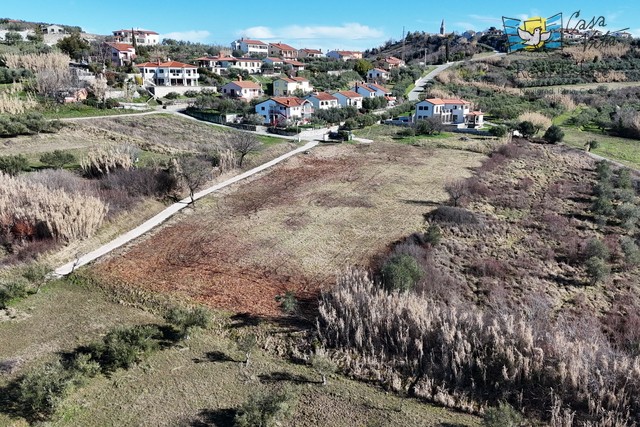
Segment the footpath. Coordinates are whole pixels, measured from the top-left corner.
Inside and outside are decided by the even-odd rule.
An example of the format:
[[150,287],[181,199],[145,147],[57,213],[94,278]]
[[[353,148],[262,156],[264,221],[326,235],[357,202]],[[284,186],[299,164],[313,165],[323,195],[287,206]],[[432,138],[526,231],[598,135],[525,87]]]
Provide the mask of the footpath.
[[[99,248],[75,260],[55,269],[54,274],[59,277],[72,273],[74,269],[85,265],[141,236],[162,223],[172,216],[186,207],[191,203],[191,198],[188,197],[176,203],[175,203],[142,224]],[[318,145],[319,141],[310,141],[305,145],[266,163],[223,182],[210,187],[194,194],[193,201],[197,200],[223,188],[235,183],[277,164],[288,158],[293,156],[299,153],[304,152]]]

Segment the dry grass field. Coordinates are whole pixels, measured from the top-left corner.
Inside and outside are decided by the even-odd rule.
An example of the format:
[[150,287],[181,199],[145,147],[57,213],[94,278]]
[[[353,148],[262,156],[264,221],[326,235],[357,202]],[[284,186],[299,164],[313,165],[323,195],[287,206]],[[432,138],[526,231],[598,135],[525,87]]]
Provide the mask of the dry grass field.
[[446,183],[471,174],[470,168],[478,165],[483,155],[466,151],[407,146],[395,143],[376,143],[371,146],[359,145],[339,145],[317,147],[310,154],[292,159],[257,179],[239,184],[224,195],[215,196],[197,204],[195,211],[183,214],[140,244],[114,254],[97,266],[97,272],[109,279],[156,291],[175,293],[218,308],[272,317],[279,314],[275,296],[294,289],[300,296],[311,296],[322,286],[331,283],[336,273],[348,265],[368,266],[372,257],[384,251],[389,243],[424,226],[422,214],[448,199],[443,187]]

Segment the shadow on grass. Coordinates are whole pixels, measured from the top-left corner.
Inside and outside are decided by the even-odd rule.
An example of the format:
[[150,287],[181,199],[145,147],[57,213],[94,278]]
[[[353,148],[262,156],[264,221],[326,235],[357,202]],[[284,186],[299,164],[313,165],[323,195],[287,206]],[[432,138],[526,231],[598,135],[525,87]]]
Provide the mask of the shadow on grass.
[[415,205],[424,206],[439,206],[442,204],[435,202],[431,201],[415,200],[402,200],[403,203]]
[[205,353],[205,358],[201,359],[199,358],[195,358],[192,360],[196,363],[211,362],[241,362],[238,360],[236,360],[229,356],[225,353],[221,351],[214,351]]
[[232,427],[234,424],[234,420],[237,410],[232,408],[222,408],[224,409],[210,410],[202,410],[197,419],[191,421],[187,426],[194,427]]
[[241,328],[251,326],[259,326],[265,319],[259,316],[255,316],[248,313],[239,313],[231,317],[233,323],[230,327],[237,328]]
[[307,377],[301,375],[293,374],[286,372],[278,371],[280,372],[273,372],[269,374],[261,374],[258,376],[261,382],[266,383],[276,383],[285,381],[294,383],[298,384],[307,383],[321,383],[321,382],[309,380]]

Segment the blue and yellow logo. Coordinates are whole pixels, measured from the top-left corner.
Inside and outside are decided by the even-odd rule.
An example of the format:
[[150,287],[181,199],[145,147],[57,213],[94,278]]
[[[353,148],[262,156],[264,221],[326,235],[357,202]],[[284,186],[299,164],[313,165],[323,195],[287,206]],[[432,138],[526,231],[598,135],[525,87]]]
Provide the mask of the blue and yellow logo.
[[543,48],[559,48],[562,44],[562,35],[561,31],[562,25],[562,12],[549,18],[536,17],[525,20],[503,17],[503,24],[505,33],[507,36],[507,43],[509,52],[513,52],[522,49],[529,51],[534,51]]

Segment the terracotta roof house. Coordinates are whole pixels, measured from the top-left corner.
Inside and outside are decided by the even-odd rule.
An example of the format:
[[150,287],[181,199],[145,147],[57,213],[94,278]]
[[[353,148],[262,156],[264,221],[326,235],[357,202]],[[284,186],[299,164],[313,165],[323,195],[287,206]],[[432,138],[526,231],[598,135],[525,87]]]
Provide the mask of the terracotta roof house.
[[328,93],[324,92],[314,92],[303,97],[308,100],[312,103],[316,110],[327,109],[339,106],[338,99],[334,96]]
[[124,43],[110,42],[104,43],[108,46],[111,51],[111,61],[117,65],[117,66],[121,66],[131,64],[133,60],[136,56],[135,49],[132,45]]
[[220,91],[223,96],[237,98],[249,101],[256,98],[260,98],[264,93],[261,86],[253,82],[249,81],[232,81],[221,87]]
[[359,109],[362,108],[363,96],[353,91],[338,91],[332,95],[338,99],[338,103],[342,106],[353,106]]
[[285,59],[283,64],[290,65],[294,71],[303,71],[305,68],[305,63],[300,62],[296,60]]
[[401,68],[406,66],[406,62],[398,58],[391,56],[390,56],[382,60],[381,60],[381,61],[384,68],[387,69]]
[[457,127],[480,127],[483,123],[483,113],[479,111],[470,112],[470,102],[459,99],[447,99],[433,98],[422,101],[416,104],[415,109],[414,120],[424,119],[435,116],[439,117],[442,123],[456,126]]
[[268,52],[268,56],[273,57],[280,57],[284,59],[292,59],[297,58],[298,54],[298,50],[288,45],[281,43],[269,43]]
[[159,61],[155,62],[149,62],[136,65],[135,67],[139,69],[141,73],[144,82],[149,82],[156,86],[197,86],[199,75],[196,66],[182,63],[175,61],[170,61],[162,63]]
[[254,111],[264,117],[264,123],[276,126],[287,120],[299,121],[305,121],[309,119],[314,112],[312,103],[308,100],[295,97],[273,97],[256,105]]
[[363,98],[374,98],[376,95],[376,90],[372,89],[365,85],[359,84],[355,84],[357,85],[349,90],[357,93],[363,96]]
[[232,50],[241,50],[248,54],[252,53],[256,53],[268,55],[268,45],[258,40],[254,40],[242,38],[232,42],[231,45]]
[[324,55],[321,50],[315,49],[309,49],[306,48],[298,50],[298,56],[299,58],[308,57],[318,57],[316,58],[324,57]]
[[389,90],[380,85],[373,83],[368,83],[367,85],[368,87],[376,92],[376,96],[389,96],[392,92]]

